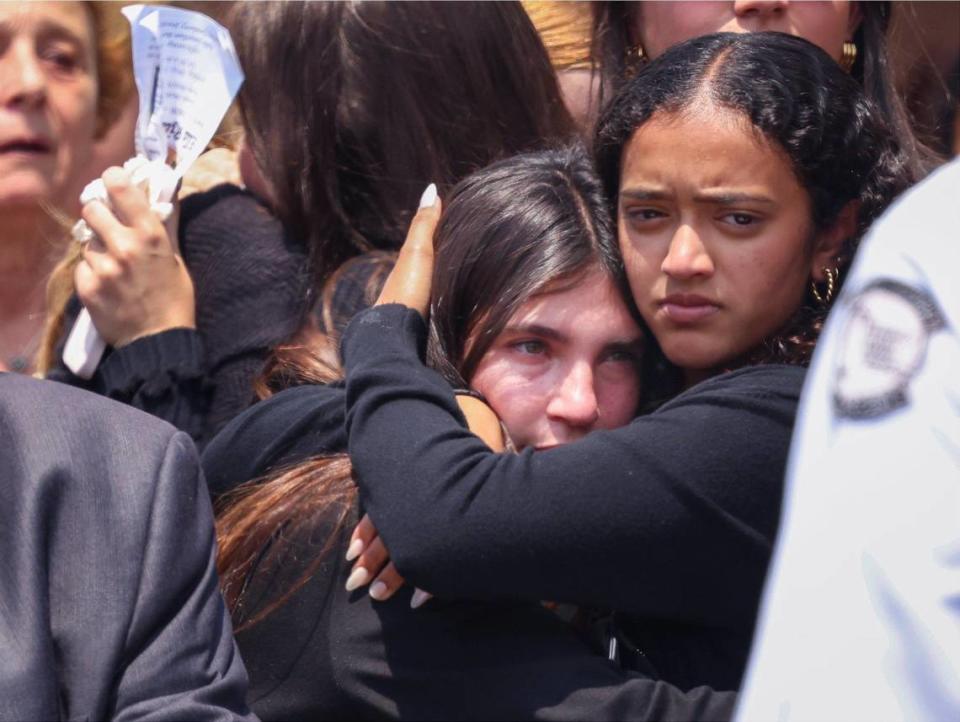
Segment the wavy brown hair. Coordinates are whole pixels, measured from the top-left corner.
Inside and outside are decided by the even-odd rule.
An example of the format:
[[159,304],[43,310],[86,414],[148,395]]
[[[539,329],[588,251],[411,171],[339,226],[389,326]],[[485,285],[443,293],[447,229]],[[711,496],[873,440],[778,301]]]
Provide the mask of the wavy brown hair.
[[[466,386],[478,362],[516,310],[532,296],[578,282],[589,271],[599,268],[609,276],[640,323],[629,290],[601,185],[584,148],[575,147],[516,156],[499,162],[464,179],[449,195],[436,233],[433,290],[427,349],[427,362],[456,388]],[[316,572],[357,507],[350,460],[345,454],[311,459],[264,479],[248,482],[220,501],[217,525],[219,546],[218,567],[225,595],[239,629],[249,627],[281,605]],[[313,330],[283,351],[260,388],[265,395],[299,383],[322,383],[342,378],[329,338]],[[260,609],[246,610],[244,593],[253,574],[277,564],[293,543],[298,551],[312,556],[305,572],[266,602],[252,602]],[[312,542],[312,523],[320,514],[334,517],[333,531],[319,543]]]
[[117,119],[134,89],[131,57],[129,25],[119,12],[122,6],[118,3],[91,0],[85,3],[89,11],[94,30],[98,85],[96,138],[101,137]]

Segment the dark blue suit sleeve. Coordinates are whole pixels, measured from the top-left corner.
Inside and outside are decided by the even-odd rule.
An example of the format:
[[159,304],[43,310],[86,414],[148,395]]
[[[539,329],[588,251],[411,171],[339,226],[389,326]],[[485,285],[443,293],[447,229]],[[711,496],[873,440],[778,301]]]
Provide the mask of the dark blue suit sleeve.
[[233,639],[231,623],[219,590],[215,566],[214,532],[212,511],[193,445],[184,433],[173,435],[156,478],[149,525],[143,532],[144,555],[136,602],[128,628],[124,656],[127,662],[119,672],[112,718],[120,720],[221,720],[254,719],[247,709],[245,699],[247,676]]

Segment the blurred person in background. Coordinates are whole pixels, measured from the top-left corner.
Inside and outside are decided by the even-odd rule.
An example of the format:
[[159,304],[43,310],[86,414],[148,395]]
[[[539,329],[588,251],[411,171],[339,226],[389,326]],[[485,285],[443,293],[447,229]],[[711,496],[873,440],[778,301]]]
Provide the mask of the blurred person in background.
[[591,2],[551,0],[524,0],[523,5],[546,47],[567,107],[585,135],[589,137],[599,109],[596,101],[599,95],[599,75],[594,72],[591,53],[591,40],[592,18]]
[[68,234],[63,221],[79,212],[78,191],[90,178],[96,145],[117,118],[130,92],[129,62],[124,34],[117,29],[113,11],[103,2],[1,2],[0,7],[0,369],[31,373],[42,334],[46,304],[45,287],[50,273],[64,251]]
[[674,44],[696,36],[716,32],[778,31],[799,36],[819,46],[861,83],[867,96],[881,109],[896,132],[915,176],[919,177],[942,160],[919,140],[913,128],[901,94],[897,89],[888,46],[888,35],[895,4],[890,2],[849,2],[845,0],[826,2],[792,2],[788,0],[730,0],[685,3],[653,0],[649,2],[598,2],[593,5],[593,58],[600,68],[602,99],[606,99],[641,66],[657,57]]

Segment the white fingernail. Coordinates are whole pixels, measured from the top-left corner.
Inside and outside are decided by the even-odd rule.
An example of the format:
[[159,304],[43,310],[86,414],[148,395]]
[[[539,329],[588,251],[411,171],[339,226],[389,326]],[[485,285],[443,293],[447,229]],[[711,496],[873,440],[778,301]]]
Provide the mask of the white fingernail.
[[415,588],[410,604],[411,609],[416,609],[423,605],[427,601],[432,598],[431,594],[418,588]]
[[357,558],[362,552],[364,548],[364,543],[362,539],[357,538],[351,542],[345,556],[346,561],[350,562]]
[[387,585],[381,581],[376,581],[371,586],[369,592],[370,597],[378,601],[382,601],[386,598],[388,590]]
[[435,183],[430,183],[422,195],[420,200],[419,207],[421,209],[434,206],[438,197],[437,188]]
[[345,585],[346,591],[350,592],[364,585],[370,581],[371,576],[367,569],[362,567],[358,567],[351,572]]

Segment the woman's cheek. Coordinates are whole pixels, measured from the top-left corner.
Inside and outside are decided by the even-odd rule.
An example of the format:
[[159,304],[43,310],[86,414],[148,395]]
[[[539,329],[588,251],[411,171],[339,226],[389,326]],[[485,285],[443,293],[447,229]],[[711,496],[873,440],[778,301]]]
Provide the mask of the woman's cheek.
[[636,368],[631,365],[626,368],[609,370],[602,380],[602,387],[598,395],[598,406],[600,411],[599,428],[608,429],[618,428],[628,423],[635,417],[639,403],[640,389],[639,373]]
[[[89,167],[93,154],[97,119],[96,114],[96,86],[94,82],[77,88],[70,103],[63,103],[56,109],[60,111],[61,134],[59,142],[58,178],[54,181],[58,189],[83,185],[94,178],[86,178],[90,173]],[[73,199],[56,199],[62,204]]]
[[474,384],[474,388],[484,396],[490,406],[503,423],[508,433],[518,448],[537,443],[538,435],[546,422],[546,408],[549,396],[545,392],[548,385],[544,374],[531,374],[529,369],[525,369],[523,374],[515,372],[498,374],[496,378],[487,377]]

